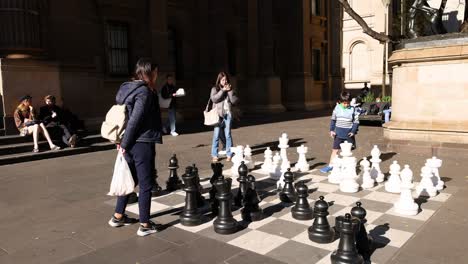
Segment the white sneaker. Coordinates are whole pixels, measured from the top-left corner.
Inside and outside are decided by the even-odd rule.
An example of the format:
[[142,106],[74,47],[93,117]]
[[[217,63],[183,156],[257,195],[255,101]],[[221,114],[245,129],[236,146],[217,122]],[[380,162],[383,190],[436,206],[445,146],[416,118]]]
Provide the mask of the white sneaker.
[[177,136],[180,135],[176,132],[171,132],[171,135],[173,136]]
[[226,155],[227,151],[226,153],[226,150],[222,150],[217,153],[220,155]]

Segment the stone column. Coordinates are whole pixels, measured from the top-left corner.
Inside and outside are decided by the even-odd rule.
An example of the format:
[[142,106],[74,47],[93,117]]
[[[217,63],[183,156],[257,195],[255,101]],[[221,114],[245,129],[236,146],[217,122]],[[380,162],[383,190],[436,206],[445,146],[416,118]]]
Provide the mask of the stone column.
[[248,54],[248,91],[243,99],[247,101],[245,108],[253,112],[280,112],[285,110],[281,102],[281,79],[274,73],[273,58],[274,54],[273,43],[273,17],[272,0],[248,0]]
[[151,47],[151,56],[153,60],[159,64],[160,68],[160,72],[165,72],[174,71],[169,63],[168,44],[168,36],[167,13],[167,0],[162,0],[158,1],[149,1],[150,9],[149,14],[150,19]]

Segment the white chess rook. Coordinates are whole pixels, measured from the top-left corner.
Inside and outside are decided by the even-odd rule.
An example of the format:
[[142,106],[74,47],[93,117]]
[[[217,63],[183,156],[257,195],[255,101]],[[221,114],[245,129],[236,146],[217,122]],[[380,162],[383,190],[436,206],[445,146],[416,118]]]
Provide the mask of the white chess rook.
[[309,170],[309,165],[306,158],[306,154],[308,150],[308,148],[303,145],[299,146],[301,147],[297,147],[297,152],[299,155],[299,157],[297,163],[295,164],[295,168],[300,171],[303,172],[305,172]]
[[238,145],[238,146],[234,148],[230,148],[233,150],[234,154],[234,156],[231,161],[232,161],[233,165],[231,168],[231,175],[234,177],[239,176],[238,171],[239,166],[240,166],[242,161],[244,161],[244,154],[243,156],[244,149],[242,145]]
[[444,188],[444,181],[441,180],[439,173],[439,168],[440,168],[442,164],[442,160],[434,156],[430,159],[427,159],[426,162],[432,170],[433,175],[433,181],[435,186],[437,190],[443,190]]
[[412,171],[410,170],[409,165],[405,165],[403,170],[401,172],[401,187],[400,185],[401,193],[399,199],[394,205],[394,211],[399,214],[406,215],[417,215],[419,211],[419,206],[415,203],[413,198],[411,189],[413,188],[414,184],[412,183],[413,175]]
[[400,187],[401,183],[400,176],[400,170],[401,168],[397,161],[393,161],[392,165],[390,167],[390,175],[386,183],[385,184],[385,189],[387,192],[396,193],[400,193]]
[[422,177],[421,181],[417,187],[416,188],[416,194],[419,196],[424,196],[433,197],[437,195],[437,190],[432,181],[432,176],[433,176],[431,168],[427,166],[423,166],[421,169],[421,177]]
[[277,151],[276,153],[273,157],[273,163],[271,169],[269,173],[271,178],[275,179],[279,179],[281,175],[281,169],[280,165],[281,158],[279,153]]
[[370,163],[367,159],[367,157],[364,157],[360,164],[362,172],[362,183],[361,187],[364,189],[369,189],[374,187],[375,183],[374,179],[372,179],[370,172]]

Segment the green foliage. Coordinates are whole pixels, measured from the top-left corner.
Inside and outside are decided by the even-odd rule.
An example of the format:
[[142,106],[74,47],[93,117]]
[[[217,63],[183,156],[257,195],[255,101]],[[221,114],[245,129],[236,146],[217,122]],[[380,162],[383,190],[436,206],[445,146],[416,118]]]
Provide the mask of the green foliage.
[[391,102],[392,100],[391,96],[386,96],[382,97],[382,102]]
[[375,101],[375,97],[373,92],[369,92],[362,100],[364,103],[368,103],[373,102]]

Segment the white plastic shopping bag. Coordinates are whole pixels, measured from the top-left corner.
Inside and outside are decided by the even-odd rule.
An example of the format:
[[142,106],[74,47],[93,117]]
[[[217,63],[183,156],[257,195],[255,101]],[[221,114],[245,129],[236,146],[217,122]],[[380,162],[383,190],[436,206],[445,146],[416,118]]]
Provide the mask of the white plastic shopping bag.
[[135,185],[131,172],[127,163],[122,153],[119,150],[116,160],[112,179],[108,195],[113,196],[124,196],[129,194],[134,191]]

